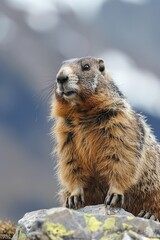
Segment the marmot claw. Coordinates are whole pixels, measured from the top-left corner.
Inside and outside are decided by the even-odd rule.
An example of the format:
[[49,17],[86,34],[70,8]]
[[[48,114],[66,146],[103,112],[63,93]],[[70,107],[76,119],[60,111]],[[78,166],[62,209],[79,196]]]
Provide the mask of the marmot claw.
[[143,218],[153,220],[158,221],[160,220],[156,219],[156,217],[152,214],[149,212],[147,212],[143,210],[138,214],[138,217],[142,217]]
[[77,209],[83,207],[84,207],[84,198],[82,194],[78,194],[80,195],[73,195],[68,197],[66,203],[66,207],[72,209]]
[[117,207],[121,208],[123,204],[124,200],[124,196],[120,194],[114,193],[108,193],[105,199],[105,202],[106,206],[113,207]]

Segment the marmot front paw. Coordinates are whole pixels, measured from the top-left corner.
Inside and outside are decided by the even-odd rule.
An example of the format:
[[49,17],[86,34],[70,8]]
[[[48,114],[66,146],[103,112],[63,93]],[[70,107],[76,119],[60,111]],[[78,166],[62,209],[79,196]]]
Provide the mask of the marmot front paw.
[[72,195],[68,197],[66,203],[66,207],[72,209],[76,209],[84,207],[85,203],[84,202],[84,195],[82,194],[78,194],[80,195]]
[[111,207],[117,207],[121,208],[123,204],[124,200],[124,195],[115,193],[108,193],[105,199],[105,205]]

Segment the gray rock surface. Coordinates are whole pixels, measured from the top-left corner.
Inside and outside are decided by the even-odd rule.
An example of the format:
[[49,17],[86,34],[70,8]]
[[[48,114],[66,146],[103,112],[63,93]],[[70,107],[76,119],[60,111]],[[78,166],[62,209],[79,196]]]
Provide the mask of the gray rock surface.
[[68,240],[72,239],[81,240],[121,240],[145,240],[149,239],[156,240],[160,239],[160,223],[151,220],[147,220],[136,217],[122,209],[115,209],[110,211],[106,210],[105,205],[99,205],[95,206],[88,206],[82,209],[77,210],[77,211],[64,208],[54,208],[46,210],[40,210],[28,213],[25,214],[23,218],[19,220],[17,229],[15,234],[12,239],[15,240],[60,240],[64,239]]

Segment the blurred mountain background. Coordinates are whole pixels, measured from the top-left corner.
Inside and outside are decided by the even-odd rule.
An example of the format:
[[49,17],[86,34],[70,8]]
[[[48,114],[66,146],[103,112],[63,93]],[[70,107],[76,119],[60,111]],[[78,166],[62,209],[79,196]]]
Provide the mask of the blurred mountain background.
[[152,127],[156,136],[160,140],[160,23],[160,0],[96,0],[92,1],[80,0],[0,0],[0,7],[0,218],[10,218],[16,221],[28,211],[32,211],[41,208],[49,208],[59,205],[56,197],[57,185],[54,168],[56,159],[52,158],[50,154],[54,143],[50,140],[49,131],[52,123],[48,122],[49,109],[48,92],[42,90],[47,86],[49,81],[55,81],[56,72],[63,60],[88,55],[104,58],[113,78],[127,97],[134,108],[147,116],[148,122]]

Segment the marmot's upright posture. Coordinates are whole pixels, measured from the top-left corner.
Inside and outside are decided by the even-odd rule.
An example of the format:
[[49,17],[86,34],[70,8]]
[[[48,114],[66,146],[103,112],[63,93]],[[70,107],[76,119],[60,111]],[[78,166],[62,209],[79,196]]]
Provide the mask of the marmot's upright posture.
[[61,196],[63,203],[70,208],[77,208],[83,205],[99,204],[105,202],[106,205],[113,206],[121,206],[126,210],[136,215],[142,210],[148,212],[146,216],[148,217],[153,214],[160,219],[160,148],[151,130],[142,117],[133,110],[112,80],[105,68],[103,60],[98,58],[86,57],[85,58],[69,60],[63,63],[57,75],[57,84],[55,96],[52,101],[51,118],[56,118],[56,124],[53,131],[57,140],[57,144],[56,149],[58,157],[58,175],[61,186]]

